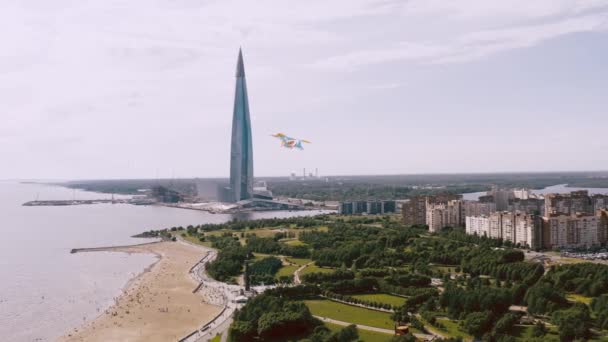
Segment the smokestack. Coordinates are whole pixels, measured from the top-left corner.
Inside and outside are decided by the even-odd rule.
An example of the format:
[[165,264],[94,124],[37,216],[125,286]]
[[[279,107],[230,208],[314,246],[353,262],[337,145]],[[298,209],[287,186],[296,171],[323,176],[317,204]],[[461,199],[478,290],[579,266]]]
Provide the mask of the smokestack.
[[303,168],[303,177],[306,178],[306,170],[307,169]]

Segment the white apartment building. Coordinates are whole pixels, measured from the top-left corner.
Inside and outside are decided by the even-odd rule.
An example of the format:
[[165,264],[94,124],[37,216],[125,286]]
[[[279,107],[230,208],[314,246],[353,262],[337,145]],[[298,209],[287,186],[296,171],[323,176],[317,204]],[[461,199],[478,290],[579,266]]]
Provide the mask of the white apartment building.
[[479,236],[486,236],[492,238],[500,239],[531,248],[536,248],[540,247],[541,239],[539,238],[541,230],[540,222],[535,216],[523,213],[499,212],[495,212],[487,216],[467,216],[465,220],[466,222],[466,234],[475,234]]
[[515,227],[515,244],[519,244],[523,246],[527,246],[531,248],[537,248],[541,247],[542,240],[541,235],[542,225],[540,221],[540,217],[535,217],[531,215],[526,215],[525,217],[516,220]]
[[489,218],[488,216],[466,216],[466,221],[465,225],[467,234],[472,235],[484,236],[488,236]]
[[545,241],[545,247],[552,248],[556,247],[561,248],[566,247],[568,248],[590,246],[599,244],[603,228],[600,217],[590,214],[577,214],[575,215],[557,215],[544,218]]
[[462,206],[463,208],[463,217],[474,216],[488,216],[492,213],[496,211],[496,203],[486,203],[475,201],[464,201]]
[[492,216],[497,217],[502,231],[502,240],[509,241],[515,244],[517,240],[515,227],[517,219],[516,215],[509,213],[498,213]]
[[497,187],[493,187],[487,194],[493,196],[497,211],[503,211],[508,209],[509,199],[514,198],[513,190],[507,189],[502,189]]
[[428,203],[426,211],[426,222],[429,227],[429,232],[437,232],[447,226],[459,226],[461,223],[462,200],[451,200],[446,203]]
[[532,192],[530,189],[524,188],[520,188],[522,189],[515,189],[513,190],[513,194],[514,198],[522,199],[526,200],[530,198],[531,198]]

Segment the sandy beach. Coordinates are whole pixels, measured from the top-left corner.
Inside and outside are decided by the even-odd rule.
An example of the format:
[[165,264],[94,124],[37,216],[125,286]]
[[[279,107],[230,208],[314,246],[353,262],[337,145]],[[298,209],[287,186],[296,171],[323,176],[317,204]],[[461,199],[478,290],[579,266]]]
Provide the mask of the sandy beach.
[[190,275],[189,270],[206,254],[202,249],[184,243],[174,242],[161,242],[152,244],[114,249],[111,252],[141,253],[151,253],[158,256],[159,260],[127,284],[123,293],[109,309],[101,308],[100,317],[66,333],[59,341],[176,341],[202,326],[221,311],[221,307],[205,303],[202,293],[192,293],[198,284]]

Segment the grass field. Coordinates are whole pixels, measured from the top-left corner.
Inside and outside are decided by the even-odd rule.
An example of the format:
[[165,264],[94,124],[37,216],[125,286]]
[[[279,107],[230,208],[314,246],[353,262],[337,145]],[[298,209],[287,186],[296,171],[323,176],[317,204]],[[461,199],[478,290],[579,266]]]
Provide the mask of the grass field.
[[297,258],[287,257],[286,259],[290,262],[300,266],[313,262],[312,261],[311,259]]
[[566,297],[567,299],[573,302],[578,302],[583,303],[588,305],[591,303],[592,299],[591,297],[588,297],[581,295],[573,293],[569,293],[571,294],[567,294]]
[[295,239],[293,240],[291,240],[285,241],[286,244],[292,246],[296,246],[307,245],[303,242],[299,240]]
[[[278,227],[258,228],[254,229],[236,230],[225,229],[207,232],[204,232],[205,236],[220,236],[226,233],[236,234],[239,238],[239,242],[244,246],[246,238],[241,236],[241,234],[247,235],[250,234],[254,234],[258,237],[263,238],[270,238],[275,236],[275,234],[288,231],[293,233],[297,236],[298,232],[310,231],[314,230],[321,231],[327,231],[329,227],[323,226],[318,226],[320,227],[302,229],[296,228]],[[289,239],[284,242],[293,246],[300,245],[304,245],[304,243],[296,239]]]
[[208,241],[202,242],[200,241],[198,237],[191,236],[186,234],[186,236],[181,238],[187,241],[192,242],[192,243],[202,245],[210,248],[212,243]]
[[265,258],[270,256],[272,256],[268,254],[256,253],[252,253],[254,257],[253,260],[254,261],[260,260]]
[[[392,339],[392,335],[376,332],[368,331],[369,330],[358,329],[359,339],[366,342],[388,342]],[[338,331],[345,327],[338,325],[329,323],[325,323],[325,327],[326,326],[333,332]]]
[[[465,340],[470,340],[473,338],[465,332],[461,330],[458,324],[458,322],[450,320],[446,318],[439,318],[438,321],[439,322],[445,326],[447,330],[443,334],[447,334],[451,337],[460,337],[464,339]],[[439,330],[439,332],[444,332],[441,330]]]
[[282,276],[292,276],[296,270],[297,270],[298,266],[294,266],[288,265],[290,266],[285,266],[281,267],[277,273],[275,274],[275,278],[277,279]]
[[401,297],[382,293],[375,294],[364,294],[352,295],[352,297],[371,302],[377,302],[394,306],[401,306],[406,302],[406,298]]
[[305,302],[313,314],[319,316],[347,322],[392,330],[394,327],[394,323],[391,319],[389,313],[381,312],[348,305],[334,302],[327,300],[307,300]]
[[317,266],[313,264],[305,268],[300,272],[300,276],[310,273],[316,273],[314,272],[325,273],[330,273],[335,271],[335,269],[329,268],[322,268]]
[[[533,338],[532,333],[533,329],[533,325],[515,325],[511,330],[510,335],[514,337],[519,341],[527,341]],[[549,332],[543,337],[543,341],[548,341],[555,342],[560,341],[558,332],[555,327],[548,327]]]

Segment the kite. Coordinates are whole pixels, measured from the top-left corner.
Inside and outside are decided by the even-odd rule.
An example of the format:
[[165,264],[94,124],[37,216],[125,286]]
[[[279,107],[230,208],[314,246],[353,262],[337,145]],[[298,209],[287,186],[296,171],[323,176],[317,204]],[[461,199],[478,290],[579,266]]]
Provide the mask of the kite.
[[278,133],[276,134],[270,135],[281,140],[281,146],[289,149],[293,149],[296,148],[302,150],[304,149],[302,143],[310,143],[312,142],[306,140],[293,138],[289,137],[282,133]]

